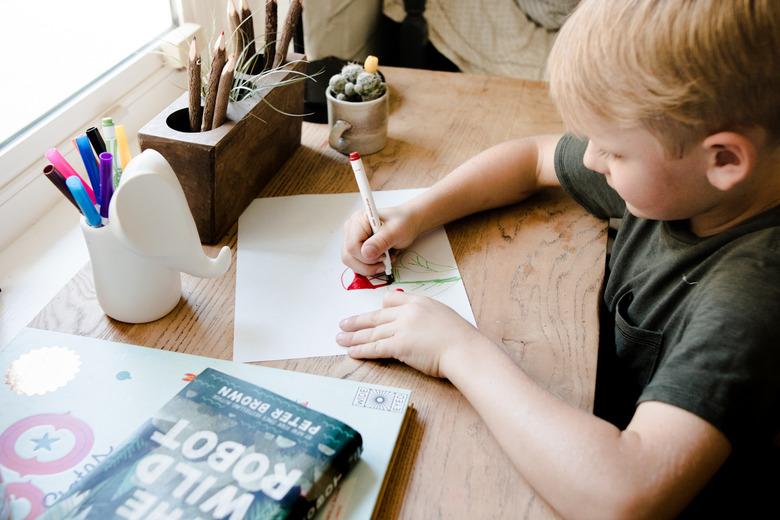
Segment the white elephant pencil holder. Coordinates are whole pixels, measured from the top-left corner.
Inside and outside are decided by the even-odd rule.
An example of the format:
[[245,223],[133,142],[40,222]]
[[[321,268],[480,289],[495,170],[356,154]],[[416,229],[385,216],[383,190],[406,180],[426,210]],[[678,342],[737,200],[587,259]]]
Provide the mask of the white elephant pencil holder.
[[90,227],[82,217],[81,226],[89,252],[98,302],[105,313],[116,320],[129,323],[143,323],[153,321],[163,317],[176,307],[181,295],[181,272],[201,277],[213,278],[224,274],[231,264],[230,248],[224,246],[216,258],[209,258],[203,251],[196,226],[180,183],[167,161],[155,150],[148,149],[132,159],[124,171],[109,205],[108,221],[101,227]]

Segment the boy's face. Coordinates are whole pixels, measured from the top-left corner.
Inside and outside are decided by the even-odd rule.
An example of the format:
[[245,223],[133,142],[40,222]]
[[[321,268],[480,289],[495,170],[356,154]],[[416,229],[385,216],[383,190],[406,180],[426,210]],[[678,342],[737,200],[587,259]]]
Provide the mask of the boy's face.
[[704,147],[693,146],[683,157],[667,158],[660,142],[648,131],[640,128],[624,129],[601,123],[590,125],[589,142],[583,160],[586,167],[604,175],[608,183],[625,200],[628,210],[637,217],[658,220],[679,220],[688,219],[712,209],[718,203],[718,191],[706,180],[707,162]]

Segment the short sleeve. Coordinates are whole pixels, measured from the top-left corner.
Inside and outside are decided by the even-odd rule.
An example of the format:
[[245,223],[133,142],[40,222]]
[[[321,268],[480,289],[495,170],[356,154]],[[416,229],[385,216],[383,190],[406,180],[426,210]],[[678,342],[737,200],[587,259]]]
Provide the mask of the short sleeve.
[[587,140],[580,139],[571,134],[565,134],[560,140],[556,146],[554,163],[556,174],[564,190],[589,212],[600,218],[621,218],[625,212],[625,203],[615,190],[608,185],[604,176],[585,167],[583,163],[583,157],[588,144]]
[[683,319],[688,322],[677,338],[670,338],[667,354],[660,359],[656,370],[637,402],[654,400],[673,405],[691,412],[712,424],[734,443],[740,443],[760,432],[771,436],[778,428],[777,412],[780,407],[780,343],[777,339],[777,318],[780,314],[780,281],[773,277],[774,284],[767,286],[767,279],[756,269],[748,276],[737,267],[729,276],[718,276],[714,282],[700,284],[700,301]]

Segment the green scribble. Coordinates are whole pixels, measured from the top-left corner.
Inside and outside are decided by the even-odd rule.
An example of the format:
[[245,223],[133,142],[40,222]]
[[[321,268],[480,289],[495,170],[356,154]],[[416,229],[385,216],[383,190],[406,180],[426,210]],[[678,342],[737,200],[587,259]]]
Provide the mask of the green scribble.
[[456,267],[444,265],[432,262],[413,250],[409,250],[403,252],[394,264],[393,268],[394,274],[394,284],[419,285],[423,287],[428,286],[439,286],[453,283],[461,280],[459,274],[447,277],[429,279],[407,280],[402,278],[401,274],[401,270],[410,271],[414,273],[441,273],[457,271]]
[[444,272],[456,270],[456,266],[449,266],[435,263],[428,260],[415,251],[411,250],[404,251],[396,261],[399,267],[415,272]]
[[441,285],[456,282],[462,278],[459,276],[455,276],[444,278],[433,279],[423,280],[402,280],[397,276],[395,276],[394,284],[422,284]]

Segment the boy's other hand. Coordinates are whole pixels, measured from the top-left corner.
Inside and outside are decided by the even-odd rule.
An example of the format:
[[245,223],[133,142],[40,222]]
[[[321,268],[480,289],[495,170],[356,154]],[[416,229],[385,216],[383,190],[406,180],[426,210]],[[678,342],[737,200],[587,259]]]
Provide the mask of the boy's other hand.
[[426,374],[436,377],[447,377],[446,361],[457,352],[470,348],[481,342],[490,343],[478,330],[449,307],[428,297],[407,294],[394,289],[384,297],[382,309],[344,319],[339,323],[342,330],[337,336],[337,343],[348,348],[349,357],[366,359],[383,358],[395,358]]
[[400,249],[406,247],[412,243],[419,233],[419,224],[414,214],[403,206],[384,208],[379,211],[382,226],[377,234],[373,234],[366,215],[364,211],[355,212],[344,224],[344,242],[342,248],[342,259],[343,263],[357,273],[367,276],[384,273],[384,267],[382,260],[384,253],[392,248]]

